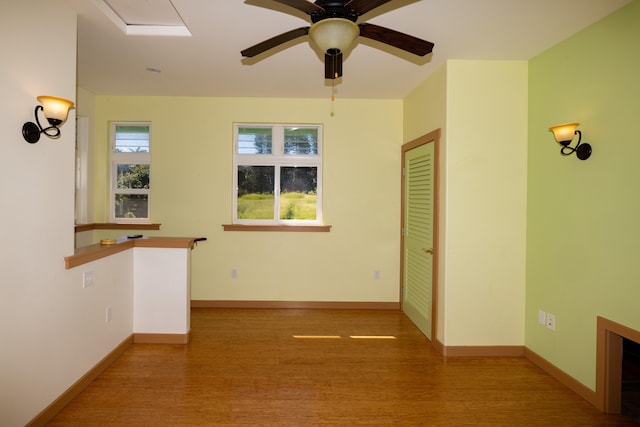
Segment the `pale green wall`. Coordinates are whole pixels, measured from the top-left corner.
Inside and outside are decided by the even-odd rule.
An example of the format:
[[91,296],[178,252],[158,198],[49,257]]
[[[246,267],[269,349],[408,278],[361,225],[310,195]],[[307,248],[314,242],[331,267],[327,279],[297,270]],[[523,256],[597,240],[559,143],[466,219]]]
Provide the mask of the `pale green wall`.
[[440,214],[439,312],[438,339],[448,346],[522,345],[524,341],[524,328],[526,185],[527,63],[522,61],[450,61],[405,99],[405,139],[410,140],[441,126],[443,130],[440,160]]
[[[638,159],[640,147],[635,126],[640,116],[640,2],[634,2],[530,61],[529,146],[526,323],[526,346],[592,389],[595,383],[596,316],[600,315],[640,330],[640,272],[637,268],[640,208]],[[584,140],[592,144],[594,152],[589,160],[581,161],[574,156],[564,158],[547,127],[569,121],[581,122]],[[556,331],[552,332],[536,322],[539,308],[556,315]]]
[[[397,302],[399,298],[400,148],[402,141],[402,102],[398,100],[355,100],[337,99],[332,107],[330,99],[201,98],[177,97],[122,97],[96,96],[96,113],[94,222],[107,221],[108,120],[152,121],[152,221],[163,223],[159,234],[173,236],[203,236],[209,239],[194,250],[192,261],[192,299],[197,300],[351,301]],[[330,233],[224,232],[221,226],[232,221],[232,140],[233,122],[323,123],[323,191],[324,223],[332,226]],[[232,268],[238,269],[238,279],[231,279]],[[374,280],[375,269],[381,272],[380,280]]]

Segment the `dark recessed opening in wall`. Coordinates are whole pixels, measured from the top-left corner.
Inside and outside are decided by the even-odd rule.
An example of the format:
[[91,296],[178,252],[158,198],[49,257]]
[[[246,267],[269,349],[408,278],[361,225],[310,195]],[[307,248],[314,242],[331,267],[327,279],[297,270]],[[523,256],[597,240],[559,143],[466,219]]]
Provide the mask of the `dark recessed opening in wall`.
[[622,343],[622,354],[621,393],[621,414],[633,418],[635,421],[640,422],[640,344],[628,338],[623,338]]
[[640,331],[602,317],[598,316],[597,321],[596,381],[595,405],[605,413],[614,414],[622,414],[640,424]]

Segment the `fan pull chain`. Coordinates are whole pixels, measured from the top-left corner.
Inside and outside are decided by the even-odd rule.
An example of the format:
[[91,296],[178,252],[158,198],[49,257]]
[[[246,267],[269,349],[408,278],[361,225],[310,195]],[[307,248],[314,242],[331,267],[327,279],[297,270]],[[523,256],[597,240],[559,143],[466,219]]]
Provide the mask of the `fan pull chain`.
[[331,98],[332,102],[335,101],[335,79],[332,79],[332,93]]
[[[334,115],[334,111],[335,93],[335,79],[332,79],[332,84],[331,103],[331,109],[330,116],[333,117]],[[337,73],[336,74],[337,76]]]

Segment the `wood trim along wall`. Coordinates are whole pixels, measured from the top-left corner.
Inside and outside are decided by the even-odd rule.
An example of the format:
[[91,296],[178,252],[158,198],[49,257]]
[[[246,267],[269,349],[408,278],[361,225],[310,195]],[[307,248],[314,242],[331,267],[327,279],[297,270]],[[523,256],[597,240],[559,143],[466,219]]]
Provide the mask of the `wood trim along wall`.
[[592,390],[551,363],[531,350],[525,347],[525,357],[554,378],[563,384],[597,408],[601,410],[600,405],[598,405],[596,393]]
[[136,344],[188,344],[191,336],[191,331],[185,334],[172,334],[150,333],[133,333],[133,342]]
[[436,339],[431,341],[434,348],[438,353],[445,357],[523,357],[525,354],[525,346],[445,346],[440,340]]
[[334,302],[312,301],[243,301],[221,300],[191,300],[191,308],[274,308],[278,309],[283,308],[292,309],[360,309],[383,310],[400,310],[400,302]]
[[523,357],[525,353],[525,349],[524,346],[443,346],[442,351],[442,355],[445,357]]
[[29,427],[37,427],[44,426],[50,421],[69,403],[77,396],[94,380],[126,351],[133,343],[133,334],[123,341],[113,350],[63,393],[26,425]]
[[432,345],[435,349],[440,355],[444,355],[445,349],[444,345],[443,344],[439,339],[436,338],[431,340]]

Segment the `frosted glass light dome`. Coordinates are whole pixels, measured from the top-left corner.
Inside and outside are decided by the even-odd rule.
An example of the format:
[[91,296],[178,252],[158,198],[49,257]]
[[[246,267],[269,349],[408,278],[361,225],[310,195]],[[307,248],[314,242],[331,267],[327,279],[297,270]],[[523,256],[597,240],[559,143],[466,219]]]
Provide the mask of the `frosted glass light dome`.
[[317,22],[312,25],[309,30],[309,35],[313,42],[325,53],[332,49],[337,49],[342,52],[346,51],[359,35],[360,29],[356,23],[344,18],[328,18]]
[[66,99],[52,96],[38,96],[37,98],[43,107],[43,114],[52,125],[58,126],[67,120],[69,109],[74,107],[74,103]]

